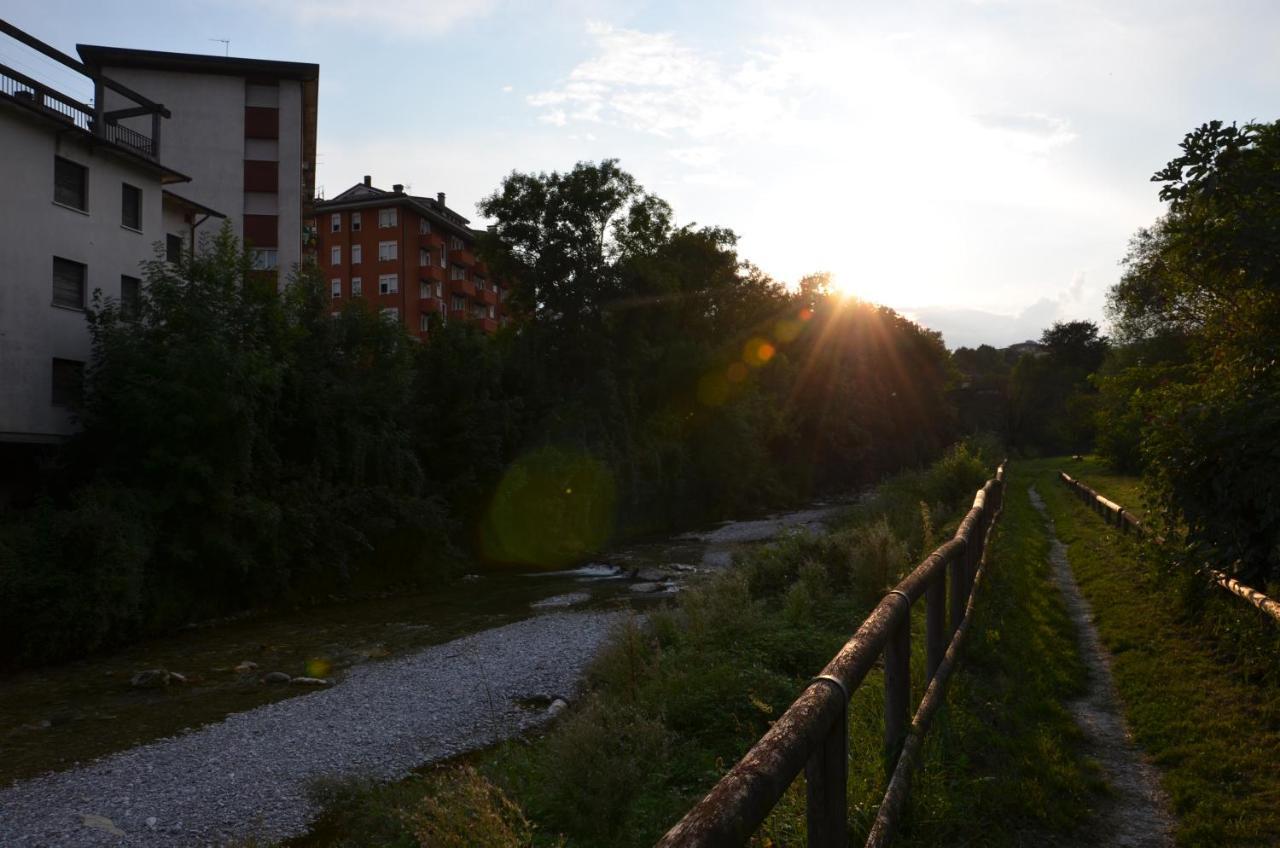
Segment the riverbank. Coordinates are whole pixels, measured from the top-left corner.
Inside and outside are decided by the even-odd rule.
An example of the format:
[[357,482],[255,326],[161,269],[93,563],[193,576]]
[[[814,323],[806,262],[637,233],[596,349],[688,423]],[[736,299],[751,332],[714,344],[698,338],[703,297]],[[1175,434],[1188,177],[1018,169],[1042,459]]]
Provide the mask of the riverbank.
[[548,702],[557,697],[575,700],[581,672],[626,613],[551,613],[440,645],[409,657],[355,668],[343,682],[330,689],[240,713],[207,728],[117,754],[81,768],[33,780],[0,791],[0,845],[75,845],[188,846],[256,841],[271,843],[305,831],[315,813],[309,790],[317,780],[350,777],[383,780],[398,779],[423,763],[449,758],[525,731],[549,719]]

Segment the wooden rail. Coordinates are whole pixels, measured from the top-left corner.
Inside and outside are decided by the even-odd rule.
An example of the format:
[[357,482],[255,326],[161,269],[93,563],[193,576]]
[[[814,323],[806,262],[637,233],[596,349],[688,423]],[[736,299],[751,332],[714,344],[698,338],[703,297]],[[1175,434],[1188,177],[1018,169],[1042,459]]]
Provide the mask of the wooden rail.
[[[1159,545],[1163,545],[1165,540],[1154,533],[1122,506],[1106,498],[1087,485],[1059,470],[1059,478],[1088,505],[1101,515],[1107,523],[1116,525],[1125,533],[1136,532],[1149,538]],[[1234,578],[1218,570],[1210,568],[1208,572],[1217,585],[1252,604],[1275,620],[1280,623],[1280,603],[1264,594],[1239,582]]]
[[[812,848],[845,848],[848,843],[847,821],[848,739],[847,707],[851,696],[882,655],[884,670],[884,753],[888,754],[889,784],[866,845],[886,846],[899,820],[921,744],[940,703],[971,622],[975,588],[979,584],[986,557],[987,542],[1003,503],[1005,464],[979,492],[954,537],[937,548],[877,604],[851,638],[744,757],[659,841],[658,848],[703,848],[744,845],[802,770],[806,778],[808,845]],[[911,608],[920,598],[925,598],[927,689],[915,715],[911,718],[910,667]]]

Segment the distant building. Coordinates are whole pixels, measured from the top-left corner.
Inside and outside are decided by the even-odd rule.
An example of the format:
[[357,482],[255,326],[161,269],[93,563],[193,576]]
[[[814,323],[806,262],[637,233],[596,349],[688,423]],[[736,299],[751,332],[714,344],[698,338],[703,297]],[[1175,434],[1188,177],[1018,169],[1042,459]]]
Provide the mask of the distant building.
[[70,411],[77,399],[91,347],[85,312],[96,291],[127,306],[141,295],[141,263],[152,259],[158,242],[172,255],[194,241],[197,227],[219,212],[186,196],[190,179],[172,164],[170,154],[177,145],[167,133],[170,111],[165,105],[87,67],[28,34],[0,20],[0,34],[11,40],[10,47],[38,52],[88,77],[97,93],[92,106],[0,63],[0,215],[6,223],[0,230],[0,443],[54,443],[75,430]]
[[[315,64],[128,49],[78,44],[77,51],[92,73],[103,74],[167,105],[170,117],[165,126],[165,162],[190,177],[186,198],[226,212],[236,233],[253,249],[256,269],[274,272],[282,282],[303,257],[303,222],[310,217],[309,203],[314,193],[317,107],[319,66]],[[119,125],[142,132],[150,125],[148,116],[122,118]],[[108,108],[116,110],[119,94],[109,89],[105,93]]]
[[372,186],[371,177],[365,176],[363,181],[331,199],[314,203],[318,246],[317,266],[329,284],[330,296],[335,305],[358,297],[395,319],[420,338],[426,338],[431,320],[471,322],[491,334],[506,322],[505,290],[476,256],[475,241],[484,232],[470,229],[468,220],[447,207],[444,192],[433,198],[406,194],[402,185],[394,185],[390,191]]

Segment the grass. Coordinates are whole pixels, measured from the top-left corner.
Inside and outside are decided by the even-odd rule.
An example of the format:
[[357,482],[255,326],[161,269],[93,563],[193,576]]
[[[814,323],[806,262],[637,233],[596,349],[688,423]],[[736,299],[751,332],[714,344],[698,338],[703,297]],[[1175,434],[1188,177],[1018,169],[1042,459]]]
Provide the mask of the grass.
[[[1180,846],[1247,846],[1280,844],[1280,689],[1275,678],[1276,636],[1274,627],[1263,627],[1257,612],[1224,594],[1201,586],[1200,602],[1188,605],[1189,579],[1165,564],[1159,552],[1130,537],[1120,535],[1077,501],[1055,477],[1059,467],[1074,475],[1069,460],[1043,460],[1024,465],[1051,511],[1082,591],[1092,607],[1101,638],[1113,656],[1113,671],[1127,720],[1137,742],[1159,769],[1177,821],[1176,839]],[[1106,474],[1089,462],[1078,476],[1105,495],[1127,506],[1141,490],[1137,480]]]

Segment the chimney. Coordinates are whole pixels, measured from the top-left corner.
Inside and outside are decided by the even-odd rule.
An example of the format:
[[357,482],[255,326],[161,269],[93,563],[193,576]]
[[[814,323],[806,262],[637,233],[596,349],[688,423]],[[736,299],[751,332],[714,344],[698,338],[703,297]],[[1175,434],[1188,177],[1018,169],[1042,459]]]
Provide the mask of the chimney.
[[437,195],[437,203],[439,207],[444,208],[446,207],[446,194],[443,192],[439,192]]
[[403,193],[404,185],[402,184],[393,184],[393,192],[398,195]]
[[371,175],[365,175],[363,178],[363,185],[367,187],[371,187]]
[[489,224],[487,227],[488,232],[491,234],[497,234],[498,224]]

